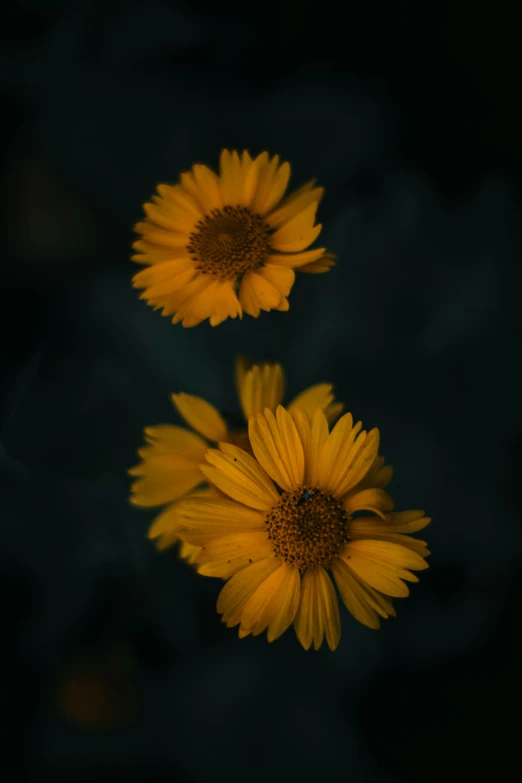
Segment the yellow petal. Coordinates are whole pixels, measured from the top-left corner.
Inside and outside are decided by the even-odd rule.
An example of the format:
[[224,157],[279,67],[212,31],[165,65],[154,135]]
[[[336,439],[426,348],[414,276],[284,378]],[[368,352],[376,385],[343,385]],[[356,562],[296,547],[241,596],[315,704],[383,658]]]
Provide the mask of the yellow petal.
[[147,469],[147,475],[136,480],[131,487],[132,494],[130,500],[135,505],[143,507],[152,507],[165,504],[177,499],[191,490],[204,480],[199,469],[191,467],[183,469],[172,458],[165,457],[149,458]]
[[159,204],[151,203],[145,203],[143,208],[149,221],[157,226],[166,230],[181,234],[188,237],[192,231],[196,221],[195,217],[189,217],[187,213],[180,215]]
[[266,530],[256,532],[241,532],[214,539],[203,546],[197,558],[198,572],[203,575],[227,578],[252,563],[274,555],[272,546],[267,536]]
[[225,438],[227,433],[227,428],[223,419],[215,407],[205,400],[195,396],[183,393],[172,394],[172,399],[179,413],[187,423],[191,427],[209,440],[217,442]]
[[184,233],[179,233],[172,231],[168,231],[155,227],[153,223],[145,222],[139,222],[135,225],[134,230],[142,234],[144,240],[151,244],[169,248],[186,248],[188,244],[188,235]]
[[344,561],[337,559],[332,566],[332,572],[338,589],[342,599],[349,612],[361,623],[372,629],[378,629],[380,626],[380,621],[375,607],[370,602],[366,591],[357,580]]
[[[403,527],[399,524],[394,524],[389,519],[396,514],[386,514],[384,519],[379,516],[368,516],[350,520],[350,537],[352,540],[359,539],[375,539],[388,541],[392,543],[398,544],[412,550],[422,557],[426,557],[430,554],[426,542],[404,534]],[[422,512],[413,512],[419,514],[422,518]]]
[[[243,201],[244,205],[252,208],[252,204],[256,195],[262,174],[268,165],[268,152],[263,152],[252,162],[245,174],[243,194]],[[245,171],[245,166],[243,166],[243,170]]]
[[284,252],[299,252],[306,248],[316,240],[322,228],[321,224],[314,226],[316,212],[317,210],[317,203],[312,203],[304,210],[279,228],[273,235],[271,239],[271,246],[276,250]]
[[141,264],[154,265],[168,261],[172,261],[182,257],[185,261],[189,258],[185,247],[171,248],[160,247],[140,239],[133,243],[132,247],[137,253],[131,256],[131,259]]
[[186,499],[179,502],[177,509],[177,517],[178,525],[184,528],[180,537],[195,545],[203,546],[212,539],[230,535],[240,532],[261,532],[266,530],[265,519],[264,515],[255,510],[227,498],[216,497],[214,498]]
[[259,317],[260,311],[261,310],[258,298],[255,291],[254,280],[254,275],[251,273],[245,275],[240,285],[239,296],[239,300],[242,307],[245,312],[255,318]]
[[271,480],[260,465],[248,454],[239,448],[230,444],[220,443],[221,451],[212,449],[207,452],[207,461],[211,464],[199,466],[204,476],[223,492],[239,502],[253,508],[265,511],[279,501],[279,495]]
[[246,419],[263,412],[266,407],[274,411],[282,401],[284,389],[284,374],[281,366],[276,363],[268,364],[255,365],[242,372],[238,384],[240,403]]
[[166,533],[175,533],[175,538],[177,539],[180,526],[180,522],[177,511],[178,502],[174,502],[165,508],[160,514],[156,516],[147,534],[149,539],[154,539]]
[[248,371],[252,366],[252,362],[242,355],[238,355],[236,358],[235,367],[235,378],[236,388],[238,395],[241,401],[242,389],[246,375]]
[[324,193],[324,188],[314,188],[314,181],[311,181],[287,196],[281,203],[277,209],[265,217],[266,222],[274,229],[284,224],[296,216],[312,204],[318,204]]
[[[194,269],[192,262],[188,257],[181,257],[176,259],[155,264],[142,270],[133,276],[132,281],[133,287],[138,288],[148,288],[168,281],[175,282],[178,277],[189,269]],[[175,290],[175,284],[172,290]]]
[[166,301],[160,304],[164,309],[163,315],[171,315],[175,314],[176,319],[180,310],[182,314],[187,311],[193,301],[203,292],[211,286],[212,282],[212,278],[207,275],[202,274],[198,274],[192,281],[182,288],[174,292],[167,297]]
[[361,425],[359,421],[354,427],[351,414],[346,414],[338,420],[322,449],[319,473],[320,486],[341,497],[352,489],[364,476],[370,468],[377,454],[379,443],[379,433],[376,428],[368,434],[364,431],[359,433]]
[[200,546],[195,546],[185,541],[180,541],[180,547],[179,554],[181,558],[191,565],[195,563],[200,550]]
[[325,409],[334,399],[332,392],[332,385],[324,383],[312,386],[297,395],[290,403],[287,407],[289,413],[298,408],[306,412],[311,417],[314,412],[317,408]]
[[192,167],[194,178],[199,190],[199,200],[205,207],[205,211],[208,213],[215,209],[220,209],[223,205],[219,179],[217,175],[205,165],[196,164]]
[[281,563],[278,569],[272,572],[257,588],[247,601],[243,609],[239,634],[241,638],[249,634],[258,635],[268,628],[268,638],[270,642],[281,635],[291,624],[296,613],[299,602],[300,586],[299,570],[285,563]]
[[242,203],[244,187],[244,172],[237,151],[233,151],[223,150],[221,154],[220,165],[221,179],[220,177],[221,191],[223,204],[228,205],[238,205]]
[[321,646],[324,635],[331,650],[336,649],[340,639],[340,624],[338,603],[332,583],[324,568],[318,566],[312,570],[305,571],[302,577],[301,586],[301,597],[298,611],[294,621],[295,630],[299,640],[305,649],[309,648],[313,642],[316,651]]
[[335,264],[336,256],[332,253],[327,252],[315,261],[306,264],[300,267],[298,271],[309,274],[322,274],[329,271]]
[[241,283],[240,290],[240,301],[243,308],[246,312],[255,317],[259,316],[259,310],[269,311],[277,307],[281,300],[282,294],[277,288],[265,278],[255,272],[249,272],[244,277]]
[[295,274],[293,270],[288,267],[270,264],[266,264],[258,270],[258,275],[264,278],[278,291],[285,297],[289,295],[295,280]]
[[303,483],[304,479],[304,454],[302,444],[295,425],[291,417],[281,405],[277,407],[276,416],[267,408],[264,414],[249,419],[249,435],[252,449],[259,462],[273,480],[284,489],[290,491]]
[[275,155],[272,160],[261,166],[256,189],[251,204],[251,210],[261,215],[266,214],[266,205],[270,196],[276,178],[279,165],[279,156]]
[[158,425],[145,428],[145,436],[147,443],[153,445],[156,453],[166,453],[175,452],[181,456],[189,457],[193,460],[195,465],[201,462],[208,447],[207,443],[200,437],[194,433],[184,428],[172,425]]
[[206,282],[196,290],[180,304],[178,304],[176,313],[172,323],[182,322],[183,327],[193,327],[208,318],[212,326],[217,325],[227,318],[242,317],[242,310],[234,290],[234,281],[218,281],[207,275],[200,275]]
[[199,206],[204,214],[210,213],[213,209],[220,208],[223,204],[219,187],[216,187],[218,181],[216,175],[205,166],[200,165],[196,165],[191,172],[183,172],[180,176],[180,181],[183,188]]
[[222,620],[229,628],[240,623],[244,606],[250,597],[272,572],[279,568],[281,561],[275,557],[270,557],[244,568],[229,579],[221,591],[217,601],[217,610],[222,616]]
[[428,567],[427,563],[416,553],[404,547],[386,541],[372,540],[354,540],[345,545],[340,554],[341,559],[345,560],[351,569],[360,579],[384,594],[396,597],[406,597],[409,592],[407,587],[402,580],[413,581],[419,580],[409,569],[421,570]]
[[275,172],[271,181],[266,180],[266,187],[264,191],[260,193],[255,203],[259,205],[257,211],[263,216],[268,214],[278,205],[287,189],[291,173],[291,169],[288,162],[284,162]]
[[[180,533],[183,522],[183,518],[180,515],[179,510],[187,498],[193,499],[204,497],[211,495],[212,491],[209,487],[204,487],[193,491],[172,503],[161,513],[156,517],[148,533],[149,539],[156,539],[156,545],[159,550],[164,550],[176,543],[180,540]],[[187,543],[185,546],[182,541],[181,550],[181,557],[189,562],[193,562],[194,555],[200,548]]]
[[174,186],[161,184],[157,186],[157,191],[162,199],[168,204],[175,205],[178,209],[193,215],[199,220],[205,215],[198,202],[179,184]]
[[295,408],[293,412],[293,418],[299,433],[303,448],[305,459],[305,484],[313,486],[318,485],[318,477],[322,447],[328,436],[328,427],[326,419],[323,412],[319,409],[315,410],[311,418],[301,409]]
[[272,253],[267,257],[267,263],[292,268],[300,268],[307,265],[311,262],[314,262],[322,256],[325,252],[325,248],[315,248],[317,249],[308,250],[301,252],[293,252],[284,254]]
[[[147,286],[140,298],[148,300],[153,300],[159,297],[167,296],[189,284],[198,275],[197,271],[192,263],[185,261],[172,275]],[[133,287],[140,287],[137,279],[140,273],[133,278]],[[143,271],[152,271],[156,272],[159,266],[155,266]]]
[[423,511],[419,510],[410,510],[402,512],[393,512],[387,515],[388,520],[391,526],[393,526],[393,532],[398,533],[411,533],[416,532],[424,528],[431,522],[431,518],[425,517]]
[[367,489],[356,492],[352,492],[343,498],[343,503],[346,513],[350,516],[355,512],[363,510],[372,511],[380,515],[384,515],[384,512],[388,512],[394,509],[394,503],[390,495],[382,489],[375,488],[373,489]]

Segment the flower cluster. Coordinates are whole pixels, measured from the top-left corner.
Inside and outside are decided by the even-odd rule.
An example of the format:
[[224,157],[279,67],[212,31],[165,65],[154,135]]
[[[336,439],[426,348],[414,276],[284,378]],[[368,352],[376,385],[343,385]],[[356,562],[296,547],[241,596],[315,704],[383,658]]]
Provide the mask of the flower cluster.
[[[236,363],[236,383],[242,417],[230,422],[208,401],[182,392],[171,398],[186,427],[166,424],[145,428],[146,443],[139,451],[140,462],[129,471],[133,477],[131,501],[138,506],[161,508],[148,533],[160,550],[179,543],[181,557],[194,565],[199,574],[225,579],[216,606],[227,626],[239,626],[239,637],[266,632],[271,642],[292,625],[303,648],[319,648],[325,638],[330,649],[336,649],[341,635],[338,596],[352,615],[369,628],[378,629],[381,620],[395,615],[392,599],[408,596],[408,583],[419,580],[414,572],[427,568],[427,544],[411,536],[430,522],[421,510],[397,511],[386,488],[393,472],[379,453],[379,430],[366,431],[334,398],[331,384],[312,385],[283,407],[285,377],[278,363],[251,364],[241,356]],[[311,249],[322,228],[314,222],[323,191],[312,181],[285,198],[291,167],[264,152],[257,157],[223,150],[219,176],[203,165],[195,165],[175,186],[159,185],[150,203],[145,203],[146,218],[135,226],[140,238],[134,244],[134,260],[146,267],[132,278],[147,302],[184,326],[195,326],[208,318],[212,327],[246,312],[256,318],[262,310],[287,310],[296,270],[319,274],[332,268],[334,256],[322,248]]]

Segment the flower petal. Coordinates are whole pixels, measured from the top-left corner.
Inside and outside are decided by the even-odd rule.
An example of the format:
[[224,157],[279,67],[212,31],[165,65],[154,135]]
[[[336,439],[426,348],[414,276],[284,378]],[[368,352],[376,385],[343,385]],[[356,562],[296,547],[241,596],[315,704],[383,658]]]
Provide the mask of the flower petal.
[[[148,457],[141,468],[142,476],[135,481],[131,488],[132,494],[130,500],[134,505],[144,507],[152,507],[165,504],[175,500],[185,494],[204,481],[200,469],[192,465],[188,465],[180,460],[167,455]],[[140,466],[132,470],[139,471]]]
[[311,204],[304,210],[279,228],[273,235],[271,239],[271,246],[276,250],[284,252],[296,252],[304,250],[316,240],[322,228],[321,224],[314,226],[316,212],[317,210],[317,202]]
[[258,270],[258,275],[265,278],[277,290],[285,297],[289,295],[295,280],[295,274],[293,270],[288,267],[270,264],[266,264]]
[[221,451],[212,449],[207,452],[207,461],[211,464],[199,466],[204,476],[223,492],[239,502],[253,508],[265,511],[279,501],[279,494],[269,477],[255,459],[241,449],[231,444],[220,443]]
[[192,169],[195,182],[199,190],[199,201],[204,205],[206,214],[210,212],[214,209],[220,209],[223,205],[223,201],[221,191],[219,178],[211,169],[204,165],[196,164]]
[[346,513],[350,516],[354,513],[361,510],[372,511],[380,515],[384,516],[384,512],[392,511],[394,507],[394,503],[390,495],[382,489],[375,488],[352,492],[343,498],[343,503]]
[[245,172],[243,195],[243,201],[244,205],[252,208],[252,204],[258,189],[258,185],[265,170],[268,165],[268,152],[263,152],[252,161],[251,165],[247,169],[243,162],[243,169]]
[[363,517],[358,519],[351,520],[350,525],[350,537],[352,540],[361,539],[374,539],[388,541],[402,546],[412,550],[422,557],[426,557],[430,554],[426,542],[397,531],[400,526],[392,524],[389,519],[392,514],[387,514],[384,519],[378,516]]
[[335,264],[336,256],[332,253],[326,252],[321,257],[314,261],[299,267],[299,271],[308,274],[322,274],[329,271]]
[[239,632],[240,638],[249,634],[258,635],[268,627],[268,641],[272,641],[283,633],[291,624],[298,609],[300,589],[300,578],[298,569],[282,562],[278,569],[272,572],[250,597],[243,608]]
[[321,258],[325,252],[325,248],[314,248],[316,249],[306,250],[302,252],[291,252],[282,254],[278,253],[270,253],[266,262],[274,265],[283,266],[300,270],[302,266],[307,266],[310,262],[314,262]]
[[410,592],[402,580],[411,581],[418,581],[417,577],[407,569],[421,570],[428,567],[424,560],[414,552],[402,546],[384,541],[372,540],[354,540],[346,544],[340,554],[340,558],[346,561],[351,569],[360,579],[384,594],[396,597],[406,597]]
[[278,205],[287,189],[291,173],[291,168],[289,162],[284,162],[276,170],[271,180],[267,177],[264,183],[266,189],[260,190],[255,202],[258,206],[257,211],[263,216],[268,214]]
[[312,180],[289,195],[283,200],[277,209],[265,217],[266,222],[274,229],[284,224],[296,216],[313,203],[319,203],[324,193],[324,188],[314,188],[315,181]]
[[315,650],[320,648],[325,634],[330,650],[336,649],[340,639],[340,623],[337,597],[330,578],[326,572],[320,565],[315,568],[304,572],[301,583],[301,597],[298,611],[294,621],[294,627],[299,640],[304,648],[308,649],[313,641]]
[[259,462],[273,480],[285,490],[290,491],[303,483],[304,477],[304,454],[302,444],[293,420],[282,406],[277,406],[276,416],[267,408],[264,414],[260,414],[256,417],[251,417],[249,421],[249,435],[252,449]]
[[364,476],[370,468],[377,454],[379,443],[379,432],[376,428],[368,434],[364,431],[359,433],[361,424],[359,421],[354,427],[351,414],[345,414],[337,422],[324,445],[322,450],[319,471],[320,486],[341,497],[352,489]]
[[237,151],[229,151],[225,149],[221,152],[220,163],[220,180],[223,205],[236,205],[242,203],[244,188],[244,172]]
[[197,558],[198,572],[203,575],[227,578],[252,563],[273,556],[273,548],[267,536],[266,529],[258,532],[242,532],[213,539],[203,546]]
[[431,518],[424,516],[424,512],[420,510],[409,510],[402,512],[393,512],[387,515],[388,520],[395,533],[411,533],[416,532],[424,528],[431,522]]
[[275,557],[270,557],[253,564],[233,575],[226,583],[221,591],[217,601],[217,610],[222,616],[222,620],[229,628],[240,623],[244,606],[250,597],[263,582],[281,565],[281,561]]
[[323,383],[317,384],[308,388],[296,396],[286,408],[290,414],[294,409],[299,408],[305,411],[311,417],[314,412],[317,408],[325,409],[334,399],[332,392],[332,384]]
[[173,205],[183,212],[186,212],[195,216],[198,220],[202,218],[204,214],[198,201],[191,196],[182,185],[178,184],[174,186],[163,184],[157,185],[157,191],[160,197],[168,204]]
[[282,401],[284,390],[284,375],[281,365],[274,363],[267,363],[262,365],[254,365],[247,370],[238,373],[238,389],[241,406],[246,419],[263,412],[266,407],[274,411]]
[[211,441],[217,442],[226,438],[227,432],[227,428],[223,419],[215,407],[205,400],[195,396],[183,393],[172,394],[172,399],[179,413],[187,423],[192,428]]
[[137,222],[134,228],[135,231],[141,234],[146,242],[163,247],[170,248],[186,248],[188,244],[188,235],[184,233],[179,233],[162,229],[147,221]]
[[[276,181],[282,177],[278,174],[279,166],[279,156],[275,155],[270,161],[261,166],[256,189],[252,199],[251,206],[251,210],[263,216],[267,213],[266,207],[271,197]],[[283,180],[285,173],[287,182],[290,175],[289,167],[286,163],[287,167],[283,171]]]
[[315,410],[311,419],[303,410],[296,408],[293,412],[292,416],[299,434],[303,447],[305,462],[305,473],[304,480],[306,485],[316,486],[318,483],[318,474],[322,447],[328,436],[328,425],[323,412],[319,409]]
[[189,498],[178,502],[177,515],[178,525],[183,528],[181,538],[195,545],[203,546],[213,539],[242,532],[261,532],[266,530],[265,517],[258,511],[229,499],[220,497],[195,499]]
[[378,629],[380,626],[380,620],[375,606],[369,601],[366,589],[358,582],[348,566],[344,561],[337,559],[332,566],[332,572],[338,589],[342,599],[349,612],[361,623],[372,629]]
[[244,276],[240,286],[240,302],[244,310],[249,314],[258,317],[260,309],[266,311],[277,308],[281,301],[282,295],[280,291],[270,282],[266,278],[255,272],[249,272]]

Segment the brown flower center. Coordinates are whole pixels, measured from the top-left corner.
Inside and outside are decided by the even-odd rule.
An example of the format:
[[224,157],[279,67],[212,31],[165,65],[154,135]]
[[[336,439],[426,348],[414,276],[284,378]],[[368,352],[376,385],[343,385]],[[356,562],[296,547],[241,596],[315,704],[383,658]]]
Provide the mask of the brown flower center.
[[259,215],[242,206],[226,206],[222,209],[215,209],[202,220],[197,223],[189,238],[187,249],[193,260],[197,269],[204,273],[212,275],[222,281],[238,278],[247,272],[258,268],[264,264],[270,251],[269,228]]
[[276,505],[271,508],[266,517],[269,538],[274,549],[275,554],[288,563],[298,567],[302,571],[320,565],[326,568],[330,568],[342,545],[349,540],[349,518],[342,504],[338,499],[314,487],[302,486],[290,492],[284,492]]

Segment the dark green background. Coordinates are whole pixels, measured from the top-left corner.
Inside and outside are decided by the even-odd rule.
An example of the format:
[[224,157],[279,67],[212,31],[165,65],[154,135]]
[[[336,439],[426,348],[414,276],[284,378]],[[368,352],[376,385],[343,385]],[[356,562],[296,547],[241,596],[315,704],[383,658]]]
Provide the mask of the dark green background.
[[[0,485],[0,722],[6,780],[57,781],[263,781],[271,780],[430,781],[497,770],[516,759],[518,740],[504,710],[520,699],[521,422],[520,341],[520,136],[516,18],[503,1],[482,12],[469,2],[287,2],[258,4],[185,2],[23,2],[4,7],[1,32],[3,211]],[[432,549],[431,568],[377,634],[343,613],[342,643],[337,651],[304,652],[291,631],[270,646],[265,637],[241,639],[221,625],[215,607],[220,581],[198,577],[171,552],[159,555],[145,536],[152,514],[129,507],[126,469],[133,464],[145,425],[176,420],[168,396],[178,390],[205,396],[222,409],[234,409],[233,364],[238,352],[284,363],[290,396],[313,383],[329,380],[354,416],[381,430],[382,452],[396,469],[391,489],[399,508],[424,508],[434,521],[425,533]],[[291,295],[291,311],[183,331],[147,307],[130,286],[130,230],[159,180],[175,182],[180,171],[199,161],[215,166],[222,147],[275,152],[292,162],[294,187],[315,176],[327,192],[319,211],[323,242],[340,257],[335,270],[324,276],[299,276]],[[108,701],[90,723],[67,715],[61,693],[71,675],[98,682]]]

